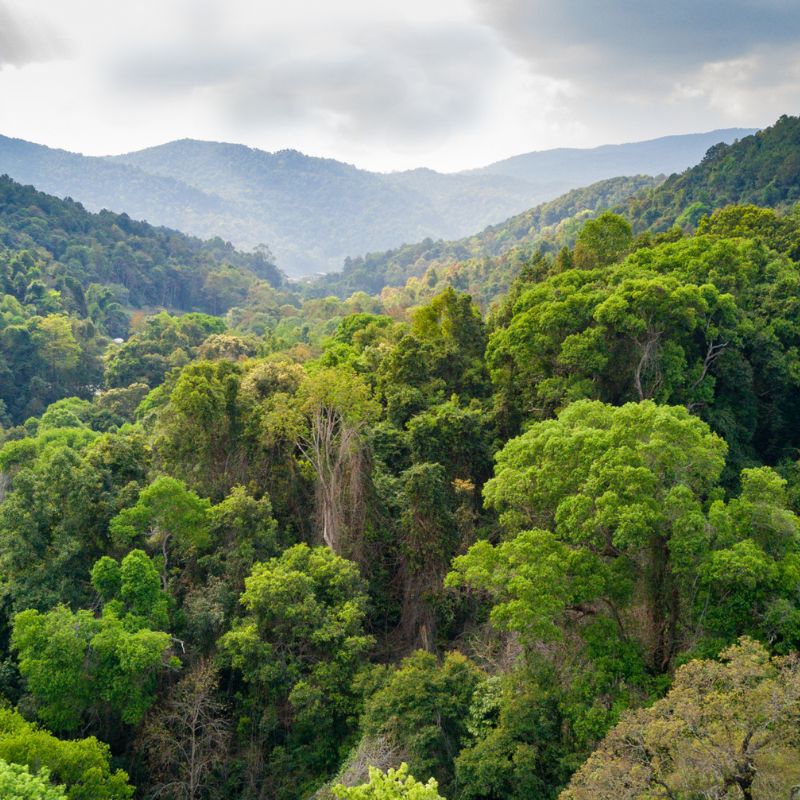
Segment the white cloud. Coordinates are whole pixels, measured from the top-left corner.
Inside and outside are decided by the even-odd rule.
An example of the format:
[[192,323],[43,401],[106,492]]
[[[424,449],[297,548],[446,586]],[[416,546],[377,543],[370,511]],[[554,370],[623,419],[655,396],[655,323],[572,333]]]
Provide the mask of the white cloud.
[[585,146],[737,124],[767,124],[781,113],[796,111],[800,81],[794,54],[800,33],[800,6],[779,0],[688,0],[597,3],[589,0],[450,0],[362,1],[142,0],[134,4],[92,0],[0,0],[0,132],[88,153],[122,152],[182,137],[237,141],[270,150],[290,147],[383,170],[424,165],[447,169],[475,166],[519,152],[557,146]]

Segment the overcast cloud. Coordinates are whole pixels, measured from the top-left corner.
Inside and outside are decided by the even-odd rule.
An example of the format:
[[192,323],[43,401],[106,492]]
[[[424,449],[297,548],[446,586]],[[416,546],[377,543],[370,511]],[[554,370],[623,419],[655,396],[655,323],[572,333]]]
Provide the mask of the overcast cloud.
[[134,4],[91,0],[0,0],[0,133],[94,154],[126,151],[182,137],[235,141],[270,150],[290,147],[383,170],[423,165],[446,170],[476,166],[516,153],[558,146],[587,146],[737,125],[758,126],[800,109],[800,3],[777,0],[602,0],[409,0],[399,3],[361,1],[141,0]]

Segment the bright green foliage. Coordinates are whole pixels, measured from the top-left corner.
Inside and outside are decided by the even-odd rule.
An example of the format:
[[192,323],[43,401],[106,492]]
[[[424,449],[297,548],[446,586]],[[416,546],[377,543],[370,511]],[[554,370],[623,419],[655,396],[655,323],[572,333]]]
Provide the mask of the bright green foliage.
[[0,709],[0,759],[6,762],[27,766],[38,771],[47,770],[52,782],[65,785],[67,800],[131,800],[134,791],[125,772],[121,770],[112,770],[110,763],[111,757],[109,747],[93,737],[71,740],[58,739],[50,733],[23,719],[20,714],[8,709]]
[[[800,579],[800,519],[788,508],[786,481],[769,468],[743,470],[741,494],[727,503],[718,502],[712,505],[708,515],[714,531],[714,549],[698,571],[705,590],[697,600],[706,606],[706,626],[727,641],[743,633],[759,634],[779,651],[787,652],[800,646],[800,610],[796,597],[796,588]],[[753,619],[759,620],[759,624],[753,628]]]
[[467,716],[475,690],[484,676],[477,666],[459,652],[448,653],[440,664],[431,653],[419,651],[404,660],[396,671],[390,674],[385,684],[367,701],[362,719],[362,729],[367,736],[386,736],[390,743],[407,756],[411,770],[416,774],[434,776],[447,794],[453,780],[453,758],[466,734]]
[[128,627],[149,627],[159,630],[165,629],[168,625],[168,597],[161,587],[160,576],[152,560],[142,550],[132,550],[119,563],[109,557],[105,556],[95,563],[91,575],[92,583],[104,604],[104,611],[125,619]]
[[224,500],[210,509],[208,515],[213,553],[203,559],[203,566],[214,574],[224,577],[226,583],[240,593],[244,587],[244,580],[255,562],[267,560],[279,551],[277,526],[269,496],[264,495],[257,499],[240,486],[236,486]]
[[423,410],[430,404],[445,401],[445,381],[432,371],[433,349],[430,345],[411,335],[404,335],[379,364],[377,375],[378,391],[387,409],[387,417],[395,426],[402,427],[415,414]]
[[744,638],[738,644],[721,653],[722,661],[694,661],[680,668],[668,695],[648,708],[626,714],[560,795],[563,800],[649,800],[653,798],[687,798],[710,796],[731,800],[742,797],[757,800],[791,797],[793,786],[800,780],[798,726],[800,719],[800,672],[796,658],[772,661],[763,646]]
[[410,418],[432,405],[443,403],[449,397],[452,403],[463,397],[466,406],[470,397],[483,396],[488,386],[484,357],[486,334],[480,314],[468,295],[446,289],[432,299],[430,303],[415,309],[412,318],[411,331],[401,337],[391,349],[383,355],[375,370],[378,394],[386,406],[388,419],[402,428]]
[[168,663],[170,636],[147,625],[167,626],[166,597],[160,589],[158,573],[149,558],[141,551],[133,550],[118,564],[106,556],[98,562],[92,572],[92,580],[105,602],[100,618],[85,610],[74,612],[62,605],[45,614],[31,608],[19,613],[13,619],[12,645],[19,655],[19,667],[40,719],[55,730],[69,732],[77,730],[84,722],[94,720],[102,727],[118,719],[127,724],[137,724],[154,701],[157,675]]
[[220,503],[209,510],[211,545],[193,564],[185,566],[175,578],[175,585],[182,589],[187,586],[182,598],[182,613],[176,615],[176,635],[183,640],[189,640],[203,652],[211,654],[214,650],[216,642],[239,612],[239,597],[244,589],[244,581],[255,563],[273,557],[280,552],[276,525],[269,496],[264,495],[258,500],[241,487],[234,487],[231,493]]
[[556,419],[533,425],[526,433],[510,441],[497,456],[496,476],[485,485],[486,502],[497,510],[506,529],[512,531],[531,525],[555,526],[555,531],[564,541],[585,544],[600,553],[607,547],[622,549],[647,541],[647,533],[663,526],[657,515],[671,492],[688,490],[700,498],[713,487],[723,467],[726,448],[724,441],[710,431],[707,425],[680,407],[659,406],[651,402],[631,403],[619,408],[596,402],[580,401],[566,408]]
[[397,769],[391,768],[385,773],[371,766],[369,772],[370,778],[368,783],[355,787],[347,787],[340,785],[333,788],[333,793],[337,800],[444,800],[438,793],[438,784],[432,777],[425,785],[418,781],[411,775],[406,764],[402,764]]
[[502,602],[492,613],[503,626],[540,636],[554,622],[554,615],[600,595],[614,608],[628,604],[634,585],[643,593],[651,628],[643,635],[654,665],[663,670],[675,653],[681,581],[694,575],[709,542],[702,504],[722,470],[726,448],[724,442],[684,409],[645,402],[617,408],[592,401],[574,402],[555,419],[534,425],[525,434],[509,442],[497,457],[496,475],[485,487],[486,502],[497,510],[506,529],[513,532],[532,525],[548,526],[554,534],[536,530],[495,548],[481,542],[456,564],[458,579],[494,592]]
[[605,591],[610,578],[602,562],[593,552],[583,549],[571,549],[546,530],[523,531],[511,540],[493,547],[488,541],[481,541],[471,547],[467,554],[456,558],[446,582],[448,586],[469,586],[489,592],[494,601],[490,619],[498,628],[520,632],[529,641],[559,638],[565,613],[570,609],[593,600]]
[[29,305],[22,306],[10,295],[0,295],[0,385],[1,421],[19,423],[30,416],[41,414],[49,404],[61,397],[74,395],[85,397],[91,396],[91,388],[100,382],[102,375],[100,353],[106,341],[91,324],[63,314],[36,314]]
[[[725,456],[725,443],[684,409],[643,402],[617,408],[590,401],[575,402],[553,420],[534,425],[498,453],[496,475],[485,487],[485,496],[511,534],[536,523],[551,530],[524,531],[495,546],[481,541],[456,560],[448,583],[483,589],[494,599],[491,620],[500,628],[513,630],[532,640],[557,637],[576,612],[598,614],[600,598],[626,639],[634,630],[655,669],[665,669],[676,653],[684,632],[729,641],[744,633],[759,633],[784,648],[795,646],[799,620],[795,594],[800,564],[800,521],[787,507],[785,481],[769,468],[743,471],[741,495],[726,502],[711,499]],[[647,624],[634,616],[640,606]]]
[[79,606],[88,604],[93,596],[88,577],[93,562],[110,549],[108,522],[122,504],[132,501],[139,481],[143,480],[148,458],[142,437],[137,434],[106,434],[99,436],[88,429],[59,428],[42,430],[37,436],[8,442],[0,451],[0,464],[13,475],[11,490],[0,508],[0,560],[5,588],[15,611],[31,607],[46,610],[62,602]]
[[355,347],[362,350],[369,344],[380,337],[380,335],[392,326],[392,321],[389,317],[366,313],[356,313],[343,318],[339,324],[333,337],[336,342]]
[[63,786],[55,786],[49,782],[49,771],[45,768],[40,770],[38,774],[31,774],[27,767],[8,763],[0,759],[0,795],[7,800],[66,800]]
[[117,541],[125,545],[145,543],[165,553],[173,551],[181,561],[206,549],[210,542],[209,518],[210,502],[189,489],[181,481],[162,475],[141,491],[135,505],[120,512],[110,523],[110,531]]
[[244,696],[242,726],[261,739],[267,749],[288,747],[284,775],[274,774],[275,792],[287,792],[282,780],[313,780],[336,764],[337,754],[346,746],[357,705],[352,681],[373,641],[363,630],[367,599],[357,567],[323,547],[311,548],[302,544],[287,549],[281,556],[255,565],[240,599],[247,613],[219,642],[225,659],[237,672],[250,693]]
[[630,248],[633,241],[632,230],[629,222],[620,216],[609,212],[605,212],[596,218],[586,222],[581,229],[575,245],[575,266],[579,268],[588,269],[599,266],[606,266],[620,260]]
[[796,214],[789,216],[785,215],[781,216],[772,209],[759,207],[754,205],[737,205],[726,207],[716,211],[710,216],[702,219],[698,227],[698,234],[702,235],[706,234],[724,238],[742,238],[762,241],[771,249],[788,255],[796,262],[800,253],[800,222]]

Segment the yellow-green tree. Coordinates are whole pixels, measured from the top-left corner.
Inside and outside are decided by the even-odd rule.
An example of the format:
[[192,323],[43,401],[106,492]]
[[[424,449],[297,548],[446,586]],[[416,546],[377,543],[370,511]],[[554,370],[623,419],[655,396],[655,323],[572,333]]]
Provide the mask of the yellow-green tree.
[[721,661],[691,661],[678,670],[670,693],[651,707],[626,714],[560,795],[562,800],[689,800],[706,796],[726,800],[771,800],[794,797],[793,788],[800,780],[800,663],[796,655],[789,658],[770,658],[764,647],[746,638],[721,654]]

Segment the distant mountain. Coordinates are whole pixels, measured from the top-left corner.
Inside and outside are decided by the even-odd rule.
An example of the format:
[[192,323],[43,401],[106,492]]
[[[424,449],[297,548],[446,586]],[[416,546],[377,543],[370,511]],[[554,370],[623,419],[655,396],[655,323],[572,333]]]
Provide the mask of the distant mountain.
[[[313,296],[336,295],[345,298],[357,291],[377,294],[386,286],[402,286],[409,278],[422,276],[431,268],[440,267],[445,269],[477,259],[495,258],[522,247],[531,250],[551,238],[559,225],[576,217],[583,219],[596,212],[614,206],[643,191],[658,186],[666,178],[641,175],[632,177],[618,177],[601,181],[584,188],[571,190],[559,198],[546,202],[471,236],[449,241],[427,239],[419,243],[346,260],[343,271],[321,276],[310,283],[306,291]],[[491,286],[485,286],[486,290],[492,295]]]
[[409,304],[449,285],[469,292],[485,306],[503,292],[536,250],[554,252],[566,244],[571,246],[586,217],[611,209],[629,218],[636,233],[665,231],[675,225],[691,231],[703,216],[729,204],[749,203],[782,209],[800,201],[800,118],[783,116],[771,127],[730,143],[713,144],[699,163],[664,180],[642,176],[602,181],[536,207],[474,235],[450,242],[426,240],[420,243],[348,260],[342,272],[323,276],[310,284],[310,293],[347,295],[360,290],[375,292],[387,286],[402,287],[412,278],[404,302]]
[[755,133],[757,128],[730,128],[695,134],[667,136],[645,141],[624,144],[606,145],[588,149],[562,148],[533,152],[509,158],[470,172],[469,174],[507,176],[543,184],[562,185],[567,182],[583,186],[615,175],[666,174],[679,173],[697,164],[711,147],[720,142],[730,143]]
[[556,150],[519,156],[478,170],[448,175],[425,169],[385,174],[370,172],[330,159],[309,157],[292,150],[269,153],[242,145],[182,140],[128,154],[104,158],[88,157],[0,136],[0,172],[57,196],[70,196],[95,211],[105,208],[203,237],[219,236],[243,249],[263,243],[273,249],[279,266],[294,276],[337,270],[346,256],[390,248],[422,239],[457,239],[580,186],[617,175],[669,173],[698,161],[710,142],[730,141],[750,131],[734,129],[586,150]]
[[[504,176],[443,175],[426,169],[387,175],[365,171],[334,160],[310,157],[292,150],[269,153],[240,145],[183,140],[111,159],[113,163],[131,166],[149,174],[175,180],[224,201],[223,214],[203,219],[201,223],[245,247],[264,241],[276,254],[279,264],[292,274],[299,275],[336,269],[348,254],[435,235],[452,235],[473,229],[476,220],[483,224],[529,201],[536,191],[529,183]],[[200,221],[184,217],[169,222],[193,232]]]

